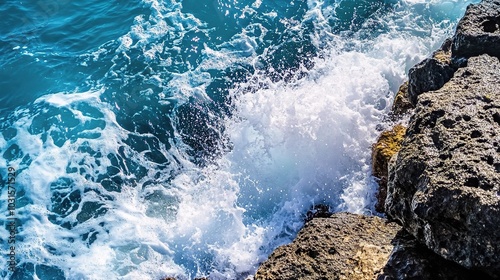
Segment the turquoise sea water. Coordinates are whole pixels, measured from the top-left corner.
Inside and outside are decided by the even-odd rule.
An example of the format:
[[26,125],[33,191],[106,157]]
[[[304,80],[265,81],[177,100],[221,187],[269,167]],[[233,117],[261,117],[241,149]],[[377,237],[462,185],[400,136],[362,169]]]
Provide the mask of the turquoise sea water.
[[[383,124],[394,95],[410,67],[431,53],[451,34],[470,1],[452,0],[309,0],[305,1],[225,0],[147,0],[71,1],[67,0],[23,1],[5,0],[0,5],[0,168],[2,176],[0,199],[0,276],[4,279],[158,279],[171,275],[183,280],[205,276],[211,279],[246,279],[274,248],[291,240],[300,228],[307,210],[317,203],[329,204],[332,210],[372,213],[374,200],[374,180],[370,175],[370,147],[377,135],[376,125]],[[9,246],[8,167],[16,168],[15,249],[17,270],[13,274],[8,271]]]

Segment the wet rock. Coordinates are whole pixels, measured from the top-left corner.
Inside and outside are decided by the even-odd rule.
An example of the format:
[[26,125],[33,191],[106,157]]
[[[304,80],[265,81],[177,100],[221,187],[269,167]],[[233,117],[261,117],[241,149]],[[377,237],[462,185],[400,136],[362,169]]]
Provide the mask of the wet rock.
[[330,207],[326,205],[322,204],[318,204],[320,205],[316,205],[310,210],[306,213],[306,223],[314,218],[328,218],[332,216],[334,214],[330,211]]
[[383,219],[376,217],[370,217],[346,213],[337,213],[328,218],[315,218],[307,222],[294,241],[290,244],[282,246],[275,250],[266,262],[260,266],[255,276],[255,280],[262,279],[270,280],[278,279],[374,279],[386,263],[393,246],[390,242],[401,227],[394,223],[388,223]]
[[417,104],[417,96],[423,93],[441,88],[446,82],[450,80],[457,68],[451,61],[451,49],[452,41],[448,38],[443,44],[440,49],[433,53],[431,57],[424,60],[410,69],[408,75],[409,80],[408,83],[408,96],[413,105]]
[[411,101],[408,92],[408,82],[404,82],[400,87],[394,99],[393,105],[391,110],[394,115],[399,116],[397,115],[402,115],[408,113],[412,108],[413,110],[414,106]]
[[464,57],[466,58],[483,54],[488,54],[492,56],[500,57],[500,0],[485,0],[480,3],[473,5],[469,5],[463,18],[459,21],[453,41],[452,53],[454,57]]
[[470,271],[452,262],[445,260],[418,242],[397,224],[378,217],[344,213],[335,213],[329,218],[314,218],[307,222],[294,241],[290,244],[282,246],[275,250],[266,262],[260,266],[255,276],[255,280],[300,279],[347,279],[351,280],[394,279],[420,279],[424,280],[443,279],[454,279],[458,280],[477,279],[488,280],[487,276],[475,271]]
[[438,90],[420,95],[415,114],[412,118],[401,149],[393,163],[389,165],[388,194],[386,200],[386,214],[402,224],[404,228],[434,252],[465,267],[481,270],[495,277],[500,277],[500,170],[500,63],[497,58],[485,55],[468,59],[468,65],[456,71],[452,79]]
[[390,160],[400,149],[407,128],[399,124],[390,129],[392,130],[385,131],[380,135],[377,141],[372,148],[372,173],[378,180],[379,188],[377,194],[377,202],[375,208],[378,212],[384,212],[384,208],[387,191],[388,165]]

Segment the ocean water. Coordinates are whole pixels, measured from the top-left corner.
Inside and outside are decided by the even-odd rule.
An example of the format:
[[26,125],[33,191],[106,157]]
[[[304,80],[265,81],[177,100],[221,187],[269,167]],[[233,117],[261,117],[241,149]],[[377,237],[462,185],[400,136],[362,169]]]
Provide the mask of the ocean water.
[[[6,279],[158,279],[169,276],[187,280],[202,276],[212,279],[247,279],[274,248],[293,239],[310,208],[319,203],[329,205],[332,210],[373,214],[375,181],[370,175],[370,147],[377,135],[377,125],[384,125],[393,97],[409,68],[435,50],[453,31],[466,6],[474,1],[450,0],[141,0],[23,1],[5,0],[0,5],[0,162],[1,177],[0,210],[0,277]],[[16,219],[15,244],[16,272],[9,272],[10,218]],[[8,205],[8,167],[15,168],[16,201],[13,216]]]

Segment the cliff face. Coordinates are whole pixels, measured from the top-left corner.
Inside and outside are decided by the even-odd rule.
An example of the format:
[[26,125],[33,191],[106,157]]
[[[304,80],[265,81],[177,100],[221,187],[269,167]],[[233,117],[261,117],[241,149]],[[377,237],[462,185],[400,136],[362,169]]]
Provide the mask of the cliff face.
[[[451,56],[448,64],[444,63],[438,69],[435,62],[425,61],[417,66],[419,70],[410,71],[410,84],[425,84],[433,86],[423,91],[421,87],[410,87],[410,94],[416,104],[415,112],[411,119],[402,147],[394,161],[390,164],[386,205],[386,212],[388,216],[398,221],[418,240],[436,253],[465,267],[481,270],[495,277],[500,277],[500,171],[500,62],[496,56],[500,56],[500,1],[484,1],[480,4],[470,6],[459,24],[451,45]],[[420,69],[427,69],[434,72],[426,73]]]
[[[477,279],[500,278],[500,26],[500,0],[484,0],[480,4],[470,5],[457,27],[456,34],[429,58],[410,69],[407,89],[396,98],[394,114],[401,114],[415,107],[399,151],[393,156],[377,157],[376,170],[378,177],[387,182],[387,195],[378,201],[385,201],[385,210],[389,219],[397,222],[401,227],[388,223],[381,223],[379,218],[342,214],[337,214],[327,219],[309,221],[292,244],[278,248],[259,269],[255,279]],[[376,248],[376,255],[363,254],[362,244],[367,244],[368,248]],[[362,269],[357,264],[370,263]]]
[[399,221],[409,232],[435,252],[466,267],[481,269],[496,277],[500,276],[500,196],[500,84],[500,63],[497,58],[486,55],[468,58],[467,66],[457,70],[452,78],[441,89],[420,95],[414,116],[410,122],[405,139],[394,163],[389,166],[388,195],[386,201],[386,214]]

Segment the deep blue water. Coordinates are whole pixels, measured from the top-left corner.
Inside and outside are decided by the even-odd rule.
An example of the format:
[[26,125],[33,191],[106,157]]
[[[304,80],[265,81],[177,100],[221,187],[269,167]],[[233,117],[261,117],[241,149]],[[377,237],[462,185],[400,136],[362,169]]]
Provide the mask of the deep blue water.
[[[171,275],[183,279],[206,276],[212,279],[246,279],[275,247],[291,240],[300,228],[305,214],[315,203],[329,204],[332,210],[372,213],[374,200],[374,180],[370,175],[370,146],[377,135],[376,125],[383,124],[394,95],[410,67],[431,53],[451,34],[470,1],[452,0],[310,0],[306,1],[198,0],[21,1],[7,0],[0,3],[0,169],[2,173],[0,200],[1,277],[5,279],[158,279]],[[9,249],[7,171],[9,167],[16,168],[15,247],[17,268],[14,274],[7,271]]]

